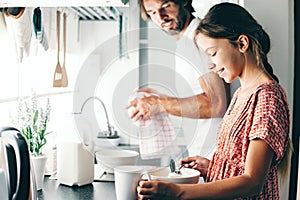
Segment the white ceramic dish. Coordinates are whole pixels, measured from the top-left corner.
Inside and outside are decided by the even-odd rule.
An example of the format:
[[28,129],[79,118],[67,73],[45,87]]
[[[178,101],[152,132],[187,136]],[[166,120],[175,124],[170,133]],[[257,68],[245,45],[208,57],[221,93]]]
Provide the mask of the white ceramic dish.
[[181,175],[177,175],[171,174],[169,167],[164,167],[149,171],[148,173],[151,177],[151,179],[156,180],[160,180],[167,181],[179,184],[197,184],[199,180],[200,174],[200,172],[194,169],[187,168],[183,168],[179,171],[181,171]]
[[119,145],[120,141],[120,137],[111,137],[113,138],[106,137],[108,138],[103,137],[99,138],[97,136],[94,141],[96,149],[98,146],[98,148],[111,147],[115,147]]
[[97,163],[101,166],[102,169],[108,173],[114,173],[114,168],[118,166],[127,165],[135,165],[139,157],[139,153],[135,151],[130,150],[112,149],[101,149],[95,153],[96,155],[96,159]]

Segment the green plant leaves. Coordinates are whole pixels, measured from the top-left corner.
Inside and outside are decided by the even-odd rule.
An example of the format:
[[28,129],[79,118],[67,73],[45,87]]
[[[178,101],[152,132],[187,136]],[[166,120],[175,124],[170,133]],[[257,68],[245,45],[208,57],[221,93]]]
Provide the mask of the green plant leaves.
[[[30,152],[34,155],[38,155],[42,154],[41,148],[47,143],[45,136],[49,134],[51,132],[46,132],[47,126],[48,121],[49,123],[49,117],[51,108],[49,98],[47,101],[46,109],[40,108],[38,107],[36,98],[35,96],[31,98],[31,102],[24,102],[20,104],[19,105],[19,111],[22,111],[20,117],[19,115],[19,120],[22,122],[19,124],[21,132],[25,138],[27,142]],[[30,105],[32,106],[27,106]]]

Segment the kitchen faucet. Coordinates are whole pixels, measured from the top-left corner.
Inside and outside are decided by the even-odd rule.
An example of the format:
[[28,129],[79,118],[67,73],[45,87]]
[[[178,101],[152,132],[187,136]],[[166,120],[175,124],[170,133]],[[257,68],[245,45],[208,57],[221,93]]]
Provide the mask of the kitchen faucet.
[[[116,134],[116,130],[113,134],[112,126],[110,125],[108,116],[106,108],[102,100],[99,98],[95,96],[90,96],[92,97],[87,98],[82,105],[81,110],[80,108],[80,113],[77,114],[81,114],[85,105],[89,100],[93,99],[99,101],[102,105],[104,109],[106,118],[107,119],[108,135],[109,136],[117,135]],[[104,135],[107,136],[105,132],[104,131]]]

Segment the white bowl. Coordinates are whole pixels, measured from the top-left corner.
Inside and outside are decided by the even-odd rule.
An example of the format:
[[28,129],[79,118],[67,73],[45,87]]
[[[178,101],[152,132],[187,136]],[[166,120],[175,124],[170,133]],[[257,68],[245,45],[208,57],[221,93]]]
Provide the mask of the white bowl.
[[187,168],[183,168],[179,171],[181,171],[181,175],[174,174],[170,172],[170,168],[168,167],[162,167],[148,172],[148,173],[151,177],[151,179],[156,180],[160,180],[167,181],[179,184],[197,184],[199,180],[200,174],[200,172],[194,169]]
[[127,165],[135,165],[138,160],[139,156],[139,153],[135,151],[130,150],[110,149],[101,149],[95,153],[96,155],[96,160],[97,162],[101,167],[104,170],[108,173],[114,173],[114,168],[118,166]]
[[119,145],[120,141],[120,137],[110,137],[112,138],[108,137],[97,137],[96,139],[95,137],[94,144],[95,142],[95,147],[103,148],[104,147],[115,147]]

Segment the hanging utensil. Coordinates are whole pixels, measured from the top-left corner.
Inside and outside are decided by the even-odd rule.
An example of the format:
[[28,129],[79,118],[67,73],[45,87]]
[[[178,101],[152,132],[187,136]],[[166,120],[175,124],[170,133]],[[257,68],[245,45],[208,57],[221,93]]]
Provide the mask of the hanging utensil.
[[123,15],[121,15],[123,14],[119,15],[119,58],[121,59],[123,56],[123,39],[122,35],[123,31]]
[[61,87],[62,77],[62,70],[59,60],[60,43],[60,11],[57,11],[57,64],[55,69],[53,83],[53,87]]
[[66,18],[66,13],[64,13],[63,16],[63,38],[64,36],[63,43],[64,43],[63,46],[64,47],[63,51],[63,55],[64,59],[63,64],[61,70],[62,68],[62,74],[61,87],[67,87],[68,85],[68,81],[66,69],[65,65],[66,55],[66,21],[67,23]]

